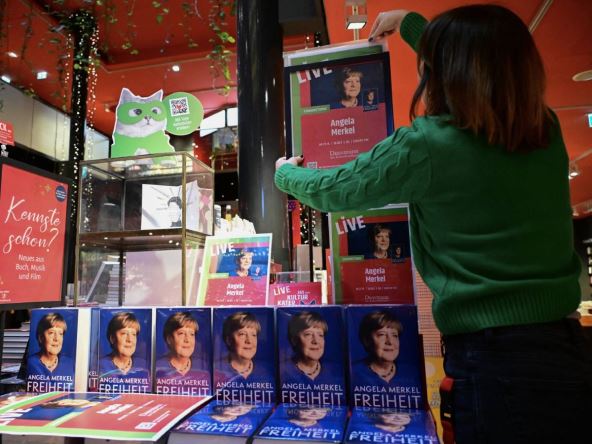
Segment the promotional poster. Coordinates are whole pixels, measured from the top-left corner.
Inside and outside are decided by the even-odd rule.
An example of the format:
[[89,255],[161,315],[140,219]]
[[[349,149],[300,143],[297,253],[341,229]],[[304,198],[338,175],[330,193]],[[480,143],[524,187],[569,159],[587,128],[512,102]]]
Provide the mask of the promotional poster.
[[205,250],[198,296],[197,305],[223,306],[267,305],[272,234],[255,234],[242,237],[232,237],[210,236],[206,238]]
[[407,206],[390,206],[385,208],[360,211],[334,212],[330,213],[329,224],[331,244],[334,293],[336,303],[343,304],[414,304],[414,286],[409,228],[409,220]]
[[434,421],[431,413],[427,410],[402,410],[382,408],[369,408],[355,407],[353,411],[347,429],[345,443],[386,443],[409,444],[439,444]]
[[272,305],[279,306],[317,305],[322,304],[322,282],[291,282],[289,283],[282,283],[270,284],[269,288]]
[[69,185],[58,177],[34,168],[2,159],[0,166],[0,305],[59,303],[65,291],[64,282],[64,250],[67,236],[66,232],[69,222]]
[[36,309],[31,311],[31,324],[29,344],[27,358],[27,379],[26,391],[40,393],[55,391],[74,391],[77,336],[78,324],[78,309]]
[[347,409],[343,407],[289,404],[281,404],[265,423],[254,439],[253,443],[267,442],[271,440],[286,440],[307,443],[325,442],[330,443],[341,443],[344,435],[345,424],[347,416]]
[[172,431],[167,444],[204,443],[211,443],[213,439],[223,439],[225,443],[237,442],[242,443],[255,432],[272,411],[273,404],[247,404],[212,401],[186,420]]
[[156,308],[155,359],[155,385],[157,394],[164,394],[190,396],[205,396],[211,394],[211,308],[202,308],[178,307],[174,308]]
[[425,407],[425,395],[423,391],[423,379],[425,370],[420,357],[420,341],[418,331],[417,307],[412,305],[367,306],[347,306],[346,311],[350,371],[351,405],[363,407],[383,407],[405,409],[420,409]]
[[329,168],[341,165],[356,158],[360,154],[369,150],[393,131],[389,60],[387,52],[365,56],[300,65],[286,68],[289,77],[288,86],[287,120],[290,124],[288,130],[289,134],[287,140],[291,143],[292,155],[304,155],[304,166],[311,168]]
[[121,308],[100,309],[99,350],[99,391],[105,393],[151,393],[152,389],[151,367],[152,349],[152,309],[146,308]]
[[213,339],[214,349],[213,353],[214,385],[217,400],[228,402],[251,403],[271,403],[275,402],[276,378],[276,348],[274,330],[274,308],[262,307],[245,307],[241,308],[213,308]]
[[336,306],[310,306],[305,308],[301,307],[281,307],[277,309],[277,336],[278,340],[281,398],[281,402],[298,404],[342,406],[346,404],[345,375],[346,370],[344,342],[345,332],[342,307]]
[[209,399],[208,397],[184,397],[143,394],[117,394],[52,392],[27,399],[22,399],[7,405],[0,405],[0,434],[53,436],[91,438],[105,440],[157,441],[182,418]]

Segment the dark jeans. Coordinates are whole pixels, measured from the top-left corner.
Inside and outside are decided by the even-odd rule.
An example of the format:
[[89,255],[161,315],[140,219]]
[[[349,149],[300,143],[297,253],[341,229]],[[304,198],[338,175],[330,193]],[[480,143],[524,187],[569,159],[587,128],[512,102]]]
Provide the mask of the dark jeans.
[[453,411],[453,425],[457,444],[526,444],[559,443],[564,444],[592,442],[592,344],[586,337],[578,321],[566,319],[558,322],[509,327],[492,328],[475,333],[449,336],[444,336],[445,356],[444,365],[446,374],[455,380],[451,400]]

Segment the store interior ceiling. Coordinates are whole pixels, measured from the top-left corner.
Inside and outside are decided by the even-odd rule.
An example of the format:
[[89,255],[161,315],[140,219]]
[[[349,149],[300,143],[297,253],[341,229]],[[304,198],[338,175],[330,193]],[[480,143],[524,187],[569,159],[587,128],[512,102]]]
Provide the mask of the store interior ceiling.
[[[95,16],[99,26],[98,43],[100,63],[90,86],[89,118],[98,131],[110,136],[114,122],[114,112],[122,87],[129,87],[135,94],[146,96],[162,88],[165,95],[179,91],[191,92],[203,103],[206,116],[237,105],[236,60],[236,45],[228,42],[231,81],[212,74],[210,57],[217,37],[210,27],[222,21],[211,18],[216,5],[235,2],[219,0],[141,0],[1,0],[0,74],[10,77],[11,84],[57,108],[69,105],[66,88],[72,61],[65,27],[60,26],[60,19],[73,11],[87,9]],[[574,217],[586,217],[592,214],[592,47],[588,36],[592,26],[592,0],[499,0],[494,3],[511,8],[530,28],[545,63],[547,72],[547,101],[561,121],[573,176],[570,183]],[[292,51],[314,46],[315,31],[321,42],[335,44],[354,40],[354,33],[345,27],[347,16],[352,14],[352,3],[362,3],[369,23],[359,31],[359,39],[366,39],[372,24],[379,12],[396,8],[414,10],[429,18],[447,9],[476,2],[469,0],[366,0],[303,0],[295,1],[279,0],[284,20],[284,51]],[[397,37],[389,39],[395,127],[408,124],[408,106],[417,82],[415,54]],[[228,13],[221,29],[236,37],[236,16]],[[47,71],[47,79],[36,79],[40,71]],[[60,72],[62,65],[70,68]],[[576,81],[578,76],[587,80]],[[176,64],[180,71],[172,70]]]

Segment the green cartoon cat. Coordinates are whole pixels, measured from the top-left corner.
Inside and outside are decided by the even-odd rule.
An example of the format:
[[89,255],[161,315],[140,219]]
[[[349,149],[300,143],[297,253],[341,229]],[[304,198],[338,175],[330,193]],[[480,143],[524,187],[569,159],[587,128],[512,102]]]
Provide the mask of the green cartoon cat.
[[167,114],[162,101],[163,90],[161,90],[148,97],[135,96],[129,89],[123,87],[116,111],[116,122],[113,134],[113,143],[111,147],[111,157],[126,157],[138,155],[171,152],[176,151],[169,141],[169,136],[164,132],[167,125]]

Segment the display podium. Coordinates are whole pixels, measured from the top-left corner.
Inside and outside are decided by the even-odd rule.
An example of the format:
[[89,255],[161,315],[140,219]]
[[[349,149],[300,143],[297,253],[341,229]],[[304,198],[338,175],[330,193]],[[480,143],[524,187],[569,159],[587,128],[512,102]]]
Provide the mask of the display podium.
[[186,305],[190,295],[197,292],[199,273],[206,236],[213,233],[214,171],[187,152],[178,152],[81,162],[79,189],[79,215],[76,248],[75,283],[75,305],[93,304],[106,305]]

